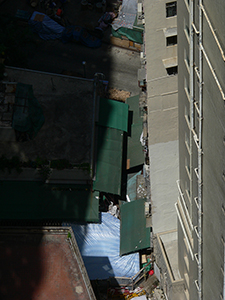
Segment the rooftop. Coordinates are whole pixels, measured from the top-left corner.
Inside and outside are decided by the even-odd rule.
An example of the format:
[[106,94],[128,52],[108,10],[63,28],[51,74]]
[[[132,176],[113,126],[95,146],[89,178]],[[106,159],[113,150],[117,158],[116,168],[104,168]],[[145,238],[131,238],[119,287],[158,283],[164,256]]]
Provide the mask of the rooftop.
[[12,82],[17,82],[32,85],[34,95],[42,108],[45,120],[44,124],[34,139],[21,142],[16,141],[15,136],[12,135],[8,140],[4,138],[6,129],[0,128],[0,156],[4,154],[9,158],[13,156],[18,156],[22,161],[34,160],[39,157],[49,160],[62,159],[66,159],[75,164],[91,163],[91,149],[93,132],[92,131],[92,126],[94,114],[93,89],[93,81],[84,79],[37,72],[33,72],[26,70],[19,70],[7,67],[6,71],[8,75],[7,81]]
[[1,273],[5,276],[1,276],[0,299],[46,299],[50,300],[75,299],[80,300],[95,299],[95,297],[74,237],[72,232],[67,228],[63,228],[54,229],[47,227],[46,228],[34,229],[35,228],[19,229],[1,228],[0,235],[1,242],[0,247],[0,257]]

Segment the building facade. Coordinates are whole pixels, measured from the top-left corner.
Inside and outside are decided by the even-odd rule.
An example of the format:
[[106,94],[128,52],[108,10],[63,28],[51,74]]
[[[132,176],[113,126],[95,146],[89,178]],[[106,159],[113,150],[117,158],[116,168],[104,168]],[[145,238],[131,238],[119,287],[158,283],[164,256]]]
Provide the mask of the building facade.
[[145,27],[145,36],[144,40],[146,60],[146,73],[148,116],[148,146],[150,165],[151,199],[152,211],[152,224],[154,240],[154,251],[156,262],[160,270],[160,284],[164,291],[168,299],[184,299],[183,290],[184,282],[179,273],[178,267],[177,238],[177,220],[175,206],[178,196],[177,182],[179,177],[178,128],[178,99],[177,76],[178,72],[177,51],[177,2],[165,0],[155,1],[144,1]]
[[[170,8],[166,0],[160,1],[144,1],[145,21],[145,42],[146,64],[147,97],[148,105],[148,142],[150,161],[151,187],[151,199],[155,208],[152,213],[154,232],[156,233],[176,229],[176,222],[170,208],[171,202],[174,203],[177,195],[176,183],[174,183],[178,177],[178,136],[177,115],[178,111],[177,96],[177,32],[176,21],[177,17],[176,8],[176,2],[170,3]],[[164,210],[160,209],[163,204]],[[163,218],[166,222],[161,222]]]
[[206,300],[215,299],[225,299],[225,283],[224,279],[225,263],[225,235],[224,231],[225,219],[224,209],[225,201],[224,165],[225,161],[225,138],[224,99],[225,84],[223,79],[225,74],[224,61],[225,38],[224,31],[225,19],[224,21],[225,2],[220,0],[215,1],[203,0],[196,1],[182,0],[178,2],[178,55],[179,75],[178,79],[179,109],[179,153],[180,165],[178,186],[179,196],[176,206],[178,218],[178,257],[180,274],[184,278],[186,299],[202,299]]

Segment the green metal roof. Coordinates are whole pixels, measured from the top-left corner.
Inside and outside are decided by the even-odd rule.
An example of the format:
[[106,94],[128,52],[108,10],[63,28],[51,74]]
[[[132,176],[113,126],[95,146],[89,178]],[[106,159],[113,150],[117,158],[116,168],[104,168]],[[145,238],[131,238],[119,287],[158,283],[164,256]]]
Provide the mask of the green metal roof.
[[99,201],[97,196],[99,192],[91,193],[90,186],[86,185],[67,185],[59,184],[55,185],[51,184],[45,184],[41,182],[21,181],[0,181],[0,195],[1,193],[0,202],[0,219],[3,220],[44,220],[48,219],[60,221],[99,222]]
[[97,127],[98,133],[97,149],[96,168],[96,179],[93,186],[95,191],[96,190],[120,195],[121,189],[121,183],[122,161],[123,139],[123,131],[111,128],[100,126]]
[[128,104],[110,99],[100,98],[99,107],[99,120],[98,125],[99,125],[116,129],[121,130],[127,132],[128,126]]
[[142,120],[139,114],[139,95],[127,98],[127,101],[126,101],[129,106],[129,112],[133,112],[132,113],[131,136],[128,136],[128,145],[127,158],[129,161],[130,168],[144,163],[144,156],[142,146],[140,142],[140,137],[143,129]]
[[112,28],[111,32],[113,36],[117,37],[121,39],[122,39],[123,36],[125,36],[130,40],[137,43],[143,44],[143,32],[144,28],[143,24],[138,24],[137,16],[137,14],[134,22],[133,27],[132,29],[123,27],[118,28],[120,29],[115,30]]
[[150,233],[151,229],[150,227],[146,228],[145,205],[145,199],[139,199],[137,200],[123,203],[120,208],[121,219],[120,234],[120,255],[128,254],[134,252],[136,252],[142,249],[150,248]]
[[133,122],[134,124],[138,123],[142,123],[142,120],[139,113],[139,95],[135,95],[137,96],[133,96],[126,99],[126,103],[128,104],[130,112],[131,111],[133,111]]

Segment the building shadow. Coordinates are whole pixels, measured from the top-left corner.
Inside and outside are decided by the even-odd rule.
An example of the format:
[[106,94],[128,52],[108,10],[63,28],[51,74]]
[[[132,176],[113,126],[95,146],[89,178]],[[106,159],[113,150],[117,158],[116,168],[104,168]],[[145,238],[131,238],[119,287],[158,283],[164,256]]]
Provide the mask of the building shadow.
[[[36,299],[40,290],[48,287],[43,283],[43,279],[58,271],[56,266],[48,268],[48,261],[53,259],[46,254],[51,250],[43,247],[47,243],[45,235],[40,232],[47,226],[56,227],[73,222],[80,224],[86,224],[90,222],[100,222],[98,201],[100,192],[114,194],[117,203],[119,198],[125,200],[127,175],[126,170],[127,137],[130,133],[126,134],[123,130],[99,124],[99,104],[104,92],[112,79],[112,58],[109,51],[110,45],[104,42],[100,48],[92,49],[80,44],[70,43],[64,44],[59,41],[42,41],[36,36],[32,36],[33,43],[16,45],[20,51],[25,53],[25,61],[11,63],[11,67],[18,67],[38,71],[37,76],[42,77],[41,72],[56,73],[63,77],[65,82],[71,78],[84,78],[82,83],[80,79],[80,85],[85,85],[85,81],[95,85],[94,77],[96,73],[101,75],[98,82],[99,87],[95,100],[90,96],[90,103],[95,102],[92,124],[92,140],[90,145],[84,133],[81,129],[79,142],[84,146],[89,146],[92,153],[92,177],[84,183],[73,179],[68,182],[66,178],[60,182],[56,180],[48,183],[46,181],[34,180],[30,177],[25,180],[12,180],[1,178],[0,186],[1,198],[0,225],[9,227],[3,229],[0,247],[0,274],[1,278],[0,291],[2,299]],[[1,8],[4,13],[14,18],[18,8],[33,13],[28,1],[22,0],[20,6],[16,0],[2,2]],[[80,128],[91,122],[87,113],[89,105],[87,102],[86,107],[77,108],[82,116],[83,120],[79,120]],[[84,101],[84,97],[77,86],[78,97],[74,97],[75,91],[70,94],[71,105]],[[51,112],[55,122],[60,121],[60,108],[56,106]],[[105,119],[109,120],[114,112],[109,102],[108,108],[105,112]],[[54,95],[59,87],[55,81],[51,79],[51,94]],[[65,134],[59,125],[58,140],[62,140]],[[75,123],[75,117],[68,113],[68,122]],[[71,142],[74,146],[78,142],[71,133],[68,138],[74,138]],[[101,168],[105,170],[98,179],[97,168]],[[30,226],[38,228],[38,232],[27,230]],[[92,180],[100,182],[98,187],[92,184]],[[27,75],[27,83],[31,84],[31,76]],[[78,152],[75,147],[72,155],[78,156]],[[43,143],[43,147],[53,142],[51,140]],[[62,149],[67,149],[67,144],[60,144]],[[27,25],[23,19],[22,24],[26,29]],[[79,138],[79,129],[73,128],[77,133]],[[43,85],[47,84],[45,79],[41,81]],[[114,167],[119,162],[119,169]],[[55,300],[62,299],[55,295]],[[104,263],[109,264],[106,257]],[[21,153],[26,155],[26,151],[21,151]],[[60,97],[55,97],[58,102]],[[111,149],[107,149],[110,144]],[[107,169],[103,168],[108,165]]]

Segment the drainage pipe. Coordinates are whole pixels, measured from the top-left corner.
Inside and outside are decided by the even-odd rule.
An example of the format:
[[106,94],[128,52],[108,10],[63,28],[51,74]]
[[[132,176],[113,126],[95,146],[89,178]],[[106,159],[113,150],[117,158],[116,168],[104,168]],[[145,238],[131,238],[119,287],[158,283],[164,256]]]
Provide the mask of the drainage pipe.
[[[193,196],[193,146],[192,131],[194,128],[194,76],[194,28],[192,27],[194,15],[193,17],[193,1],[190,1],[190,5],[189,10],[190,8],[189,20],[190,36],[189,57],[189,71],[190,71],[189,75],[189,79],[190,93],[189,97],[190,105],[190,128],[189,134],[190,146],[190,150],[191,152],[189,158],[190,158],[189,162],[190,168],[190,197],[192,200]],[[190,203],[190,210],[189,208],[190,213],[190,217],[192,220],[192,206],[193,204],[191,200]]]
[[202,45],[203,23],[202,0],[199,0],[199,55],[199,75],[200,79],[199,92],[199,136],[198,159],[198,232],[199,236],[198,241],[198,258],[199,262],[198,267],[198,300],[202,300],[202,131],[203,109],[202,107],[203,103],[203,95],[202,97],[203,89],[203,60]]

